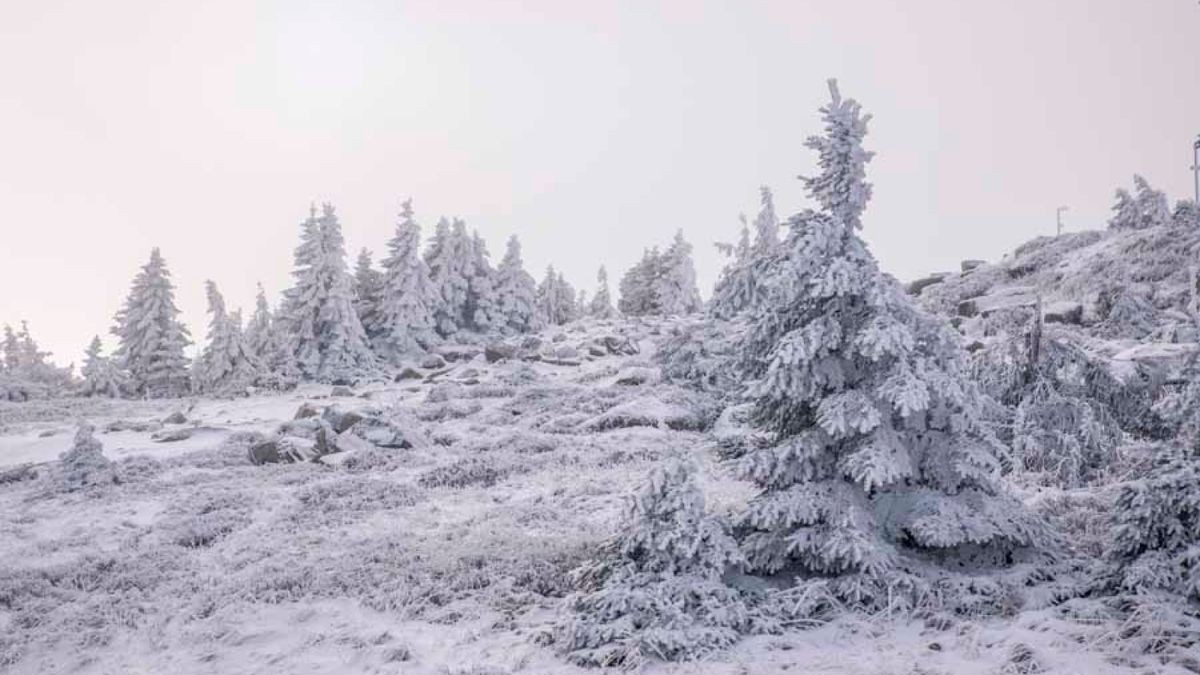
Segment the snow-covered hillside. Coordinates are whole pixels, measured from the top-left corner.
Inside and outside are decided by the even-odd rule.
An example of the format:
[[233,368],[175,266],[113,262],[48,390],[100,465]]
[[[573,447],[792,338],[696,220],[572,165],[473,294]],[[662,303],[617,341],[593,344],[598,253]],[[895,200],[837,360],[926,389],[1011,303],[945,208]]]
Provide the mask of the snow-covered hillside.
[[[6,672],[564,673],[576,671],[555,651],[552,626],[572,585],[570,573],[614,533],[622,499],[651,469],[679,456],[696,459],[709,503],[718,514],[735,508],[751,491],[718,464],[712,427],[720,408],[705,396],[662,381],[654,350],[678,325],[674,319],[578,323],[543,335],[523,350],[488,356],[472,346],[441,350],[458,360],[414,365],[405,379],[346,390],[310,384],[292,393],[233,400],[196,399],[150,402],[75,399],[6,404],[0,412],[0,659]],[[1158,666],[1130,640],[1113,641],[1124,627],[1101,603],[1055,607],[1032,603],[1002,608],[989,618],[935,614],[847,615],[820,626],[795,626],[780,635],[753,637],[701,664],[652,666],[651,672],[742,673],[801,672],[857,673],[1138,672],[1187,672],[1176,666]],[[389,441],[365,432],[313,462],[253,464],[248,447],[282,425],[298,442],[312,436],[314,419],[334,420],[354,411],[396,433]],[[119,482],[67,493],[54,460],[69,447],[77,417],[94,423]],[[1029,493],[1034,505],[1088,496]]]

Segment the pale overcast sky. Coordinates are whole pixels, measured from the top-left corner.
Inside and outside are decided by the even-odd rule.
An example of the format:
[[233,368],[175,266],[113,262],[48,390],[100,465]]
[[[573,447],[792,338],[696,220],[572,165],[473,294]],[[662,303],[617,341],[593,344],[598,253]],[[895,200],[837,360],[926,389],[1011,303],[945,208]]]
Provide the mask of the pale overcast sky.
[[510,233],[522,237],[528,268],[538,277],[551,261],[590,292],[598,264],[608,264],[614,282],[646,246],[666,242],[679,227],[694,245],[702,290],[707,295],[721,262],[711,242],[735,238],[738,212],[754,213],[760,184],[774,187],[781,215],[805,205],[797,176],[813,166],[803,138],[817,131],[829,76],[874,115],[868,145],[878,153],[868,172],[876,193],[865,218],[865,233],[884,268],[902,278],[955,267],[962,258],[997,258],[1031,236],[1053,232],[1055,207],[1066,204],[1069,229],[1103,228],[1114,190],[1140,172],[1174,199],[1191,195],[1190,147],[1200,130],[1200,4],[1195,0],[964,0],[719,2],[563,2],[148,0],[0,0],[0,323],[28,319],[35,335],[60,363],[77,360],[93,333],[104,335],[151,246],[160,246],[178,284],[178,299],[195,338],[206,332],[203,280],[214,278],[232,305],[252,309],[255,282],[260,280],[274,299],[288,283],[291,254],[310,200],[336,203],[353,253],[365,245],[378,253],[391,232],[401,200],[411,195],[426,233],[441,214],[462,216],[483,234],[497,260]]

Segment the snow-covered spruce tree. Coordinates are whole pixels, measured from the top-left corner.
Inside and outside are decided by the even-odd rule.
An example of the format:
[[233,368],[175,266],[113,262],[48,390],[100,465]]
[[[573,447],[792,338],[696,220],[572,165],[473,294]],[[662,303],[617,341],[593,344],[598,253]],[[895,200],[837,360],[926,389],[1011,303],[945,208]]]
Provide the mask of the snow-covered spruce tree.
[[524,333],[536,330],[538,326],[537,309],[537,289],[535,279],[524,269],[520,242],[514,234],[508,240],[505,254],[496,271],[495,282],[496,309],[500,317],[500,330],[510,333]]
[[466,236],[465,223],[456,219],[453,224],[442,217],[436,226],[434,236],[425,255],[425,261],[429,269],[431,286],[437,301],[433,308],[436,330],[443,337],[448,337],[460,330],[467,328],[464,318],[469,289],[470,251],[470,239]]
[[370,344],[375,345],[384,332],[381,311],[383,280],[383,274],[373,267],[371,252],[364,247],[357,258],[354,274],[354,307]]
[[483,333],[502,330],[504,322],[499,309],[495,290],[496,274],[490,263],[486,244],[478,232],[474,232],[470,240],[468,276],[468,288],[464,312],[464,321],[472,330]]
[[654,471],[645,485],[629,500],[620,535],[606,546],[606,559],[580,570],[580,576],[598,582],[598,589],[570,597],[566,617],[560,626],[562,648],[570,661],[582,665],[635,667],[648,660],[684,661],[702,658],[731,645],[750,624],[748,611],[738,592],[723,584],[722,575],[743,563],[736,546],[721,523],[706,513],[703,496],[696,484],[692,466],[679,463]]
[[224,299],[215,283],[209,279],[206,284],[210,322],[206,345],[193,365],[193,386],[196,391],[212,395],[227,396],[245,395],[249,387],[253,386],[259,379],[260,369],[257,359],[247,345],[242,331],[240,314],[227,312]]
[[779,252],[779,222],[775,212],[772,194],[769,188],[763,186],[760,191],[761,199],[761,208],[754,221],[755,238],[751,245],[749,238],[749,229],[744,220],[739,243],[735,246],[719,245],[731,258],[716,285],[708,305],[709,312],[719,318],[730,318],[753,307],[760,299],[759,279],[765,274]]
[[60,479],[62,488],[68,491],[75,491],[94,486],[100,486],[117,482],[117,476],[111,462],[103,454],[103,446],[94,436],[94,427],[86,421],[79,421],[72,447],[60,456]]
[[700,311],[704,307],[697,286],[694,265],[692,259],[692,247],[684,238],[681,230],[676,233],[672,242],[660,258],[661,272],[657,277],[655,295],[657,302],[657,313],[669,316],[685,315]]
[[537,309],[540,323],[548,325],[561,325],[576,319],[576,301],[575,290],[552,265],[547,268],[546,274],[537,290]]
[[1120,590],[1135,595],[1160,594],[1200,601],[1200,454],[1193,435],[1188,442],[1163,445],[1156,459],[1156,465],[1146,477],[1123,484],[1113,511],[1114,519],[1112,559],[1117,569],[1116,583]]
[[1166,195],[1160,191],[1153,189],[1145,178],[1136,174],[1133,179],[1135,190],[1133,196],[1123,188],[1116,190],[1116,203],[1113,207],[1114,215],[1109,222],[1110,229],[1127,230],[1155,227],[1171,224],[1172,219]]
[[383,272],[380,311],[382,332],[375,344],[377,351],[390,361],[397,362],[402,356],[418,353],[430,347],[439,340],[435,327],[434,310],[442,302],[431,283],[429,270],[421,256],[421,230],[415,219],[411,199],[403,201],[399,222],[392,237],[387,243],[388,254],[382,261]]
[[189,388],[188,362],[183,350],[190,342],[189,333],[178,319],[179,311],[174,302],[174,289],[169,272],[158,248],[153,248],[149,261],[135,278],[124,306],[117,314],[112,332],[120,341],[113,359],[127,375],[132,393],[139,396],[154,397],[173,397],[185,395]]
[[0,350],[3,354],[3,358],[0,362],[0,367],[4,372],[11,373],[19,368],[21,351],[20,344],[16,334],[10,325],[6,324],[3,330],[4,334],[3,341],[0,345]]
[[404,355],[417,353],[435,344],[438,339],[435,329],[434,311],[441,301],[431,284],[429,270],[420,254],[420,225],[415,221],[411,198],[403,203],[399,221],[394,234],[388,243],[388,254],[382,262],[384,272],[380,314],[383,328],[377,348],[388,360],[395,361]]
[[790,230],[779,261],[765,281],[765,302],[756,310],[742,350],[755,423],[775,441],[749,450],[737,461],[741,474],[762,488],[741,515],[742,548],[753,572],[798,574],[801,584],[815,577],[835,596],[854,604],[876,607],[913,603],[939,565],[1003,563],[1015,550],[1039,541],[1042,527],[999,483],[999,444],[980,423],[977,395],[963,370],[961,350],[951,328],[916,307],[893,278],[882,273],[859,235],[861,215],[872,193],[863,169],[872,156],[861,147],[869,119],[854,100],[842,99],[833,80],[829,81],[832,101],[821,109],[826,132],[805,142],[818,153],[819,174],[801,180],[821,211],[805,211],[789,220]]
[[608,275],[605,267],[601,266],[598,271],[597,276],[597,289],[591,300],[587,313],[594,318],[603,319],[610,319],[616,317],[616,311],[613,306],[608,281]]
[[321,216],[317,217],[314,209],[302,227],[302,241],[295,254],[295,285],[285,295],[285,312],[292,352],[300,370],[305,377],[323,382],[352,382],[375,371],[377,363],[367,343],[365,332],[354,309],[352,279],[346,266],[344,241],[334,208],[328,202],[322,206]]
[[618,308],[622,314],[629,316],[640,316],[660,313],[660,304],[657,294],[659,287],[658,280],[662,273],[662,255],[656,247],[644,250],[642,259],[624,274],[619,284],[619,295]]
[[121,397],[123,379],[120,372],[112,361],[103,355],[103,348],[99,336],[94,336],[85,353],[85,360],[81,370],[82,382],[80,388],[80,393],[85,396],[104,396],[114,398]]
[[295,362],[285,330],[285,322],[277,319],[271,310],[260,283],[257,294],[255,310],[244,332],[244,340],[247,350],[259,368],[256,386],[281,391],[293,388],[298,382],[301,375]]

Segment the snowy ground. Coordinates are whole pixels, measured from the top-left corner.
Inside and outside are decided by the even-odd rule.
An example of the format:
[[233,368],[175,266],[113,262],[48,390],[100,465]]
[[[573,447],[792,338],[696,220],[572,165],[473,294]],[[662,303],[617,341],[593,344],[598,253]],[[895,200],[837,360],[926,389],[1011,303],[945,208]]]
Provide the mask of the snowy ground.
[[[615,529],[622,496],[656,464],[676,455],[694,456],[706,467],[706,492],[716,509],[734,509],[748,488],[730,479],[713,460],[711,437],[692,428],[716,414],[710,402],[653,378],[654,325],[620,325],[571,331],[565,342],[585,348],[581,364],[461,361],[433,382],[414,380],[360,387],[353,398],[330,398],[331,387],[311,385],[287,394],[246,399],[154,402],[66,401],[0,407],[0,470],[34,462],[40,478],[0,484],[0,673],[558,673],[585,672],[565,664],[548,642],[551,623],[569,586],[567,574]],[[779,636],[751,638],[709,663],[651,667],[659,673],[1184,673],[1124,647],[1115,639],[1123,627],[1101,613],[1086,621],[1056,609],[1021,611],[1001,620],[927,619],[910,616],[851,618]],[[235,431],[271,431],[304,404],[380,409],[412,430],[418,441],[412,449],[367,449],[333,464],[250,465],[244,447],[226,442]],[[53,460],[70,445],[74,419],[85,416],[99,427],[146,427],[98,434],[122,479],[116,486],[67,494],[55,488]],[[632,334],[644,350],[638,355],[585,358],[592,335],[614,330]],[[187,440],[159,443],[151,438],[160,428],[193,428]],[[177,410],[188,418],[182,426],[157,423]]]

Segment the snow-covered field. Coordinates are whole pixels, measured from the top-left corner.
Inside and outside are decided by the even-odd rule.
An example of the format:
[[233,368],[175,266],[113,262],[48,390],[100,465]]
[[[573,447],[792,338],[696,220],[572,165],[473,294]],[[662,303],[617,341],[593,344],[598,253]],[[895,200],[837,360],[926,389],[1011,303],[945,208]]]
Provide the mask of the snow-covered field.
[[[705,494],[716,511],[736,510],[751,488],[730,478],[715,457],[708,429],[720,409],[697,393],[660,382],[652,356],[658,339],[671,325],[639,323],[574,325],[557,342],[580,353],[555,363],[475,358],[420,372],[425,378],[360,386],[349,396],[331,397],[331,386],[307,385],[291,393],[245,399],[136,402],[78,399],[10,404],[0,408],[0,671],[15,673],[588,673],[564,662],[553,645],[553,623],[571,586],[569,573],[615,531],[623,498],[653,467],[675,456],[691,456],[703,466]],[[1163,666],[1120,637],[1125,629],[1097,604],[1050,609],[1014,608],[994,619],[924,615],[849,616],[775,636],[753,637],[704,663],[650,666],[660,673],[1185,673],[1180,665]],[[364,447],[314,462],[255,465],[248,460],[245,432],[273,432],[304,404],[375,413],[403,428],[411,448]],[[68,448],[78,418],[92,421],[121,481],[71,493],[57,488],[55,459]],[[629,334],[642,351],[635,355],[588,353],[600,334]],[[32,464],[38,478],[6,481],[16,467]],[[161,442],[154,437],[179,429],[191,430],[186,439]],[[186,422],[161,422],[178,411]]]

